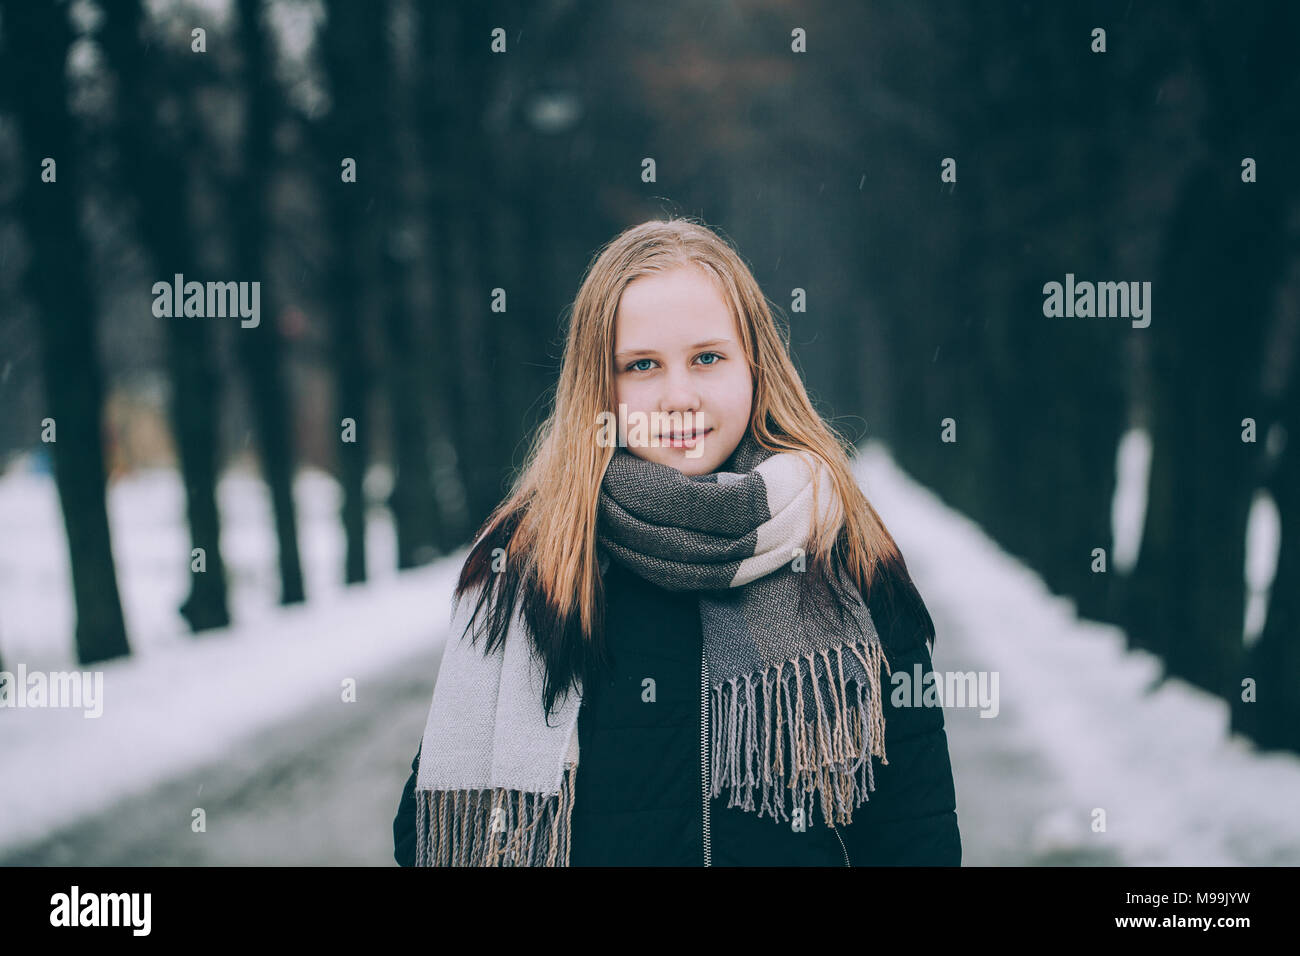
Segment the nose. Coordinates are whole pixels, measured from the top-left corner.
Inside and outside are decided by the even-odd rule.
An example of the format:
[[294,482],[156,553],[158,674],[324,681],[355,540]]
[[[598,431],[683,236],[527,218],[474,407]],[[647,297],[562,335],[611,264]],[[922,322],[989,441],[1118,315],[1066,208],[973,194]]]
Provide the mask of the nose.
[[664,379],[664,387],[661,397],[660,405],[663,412],[695,412],[699,410],[700,402],[699,391],[687,370],[675,369],[668,372]]

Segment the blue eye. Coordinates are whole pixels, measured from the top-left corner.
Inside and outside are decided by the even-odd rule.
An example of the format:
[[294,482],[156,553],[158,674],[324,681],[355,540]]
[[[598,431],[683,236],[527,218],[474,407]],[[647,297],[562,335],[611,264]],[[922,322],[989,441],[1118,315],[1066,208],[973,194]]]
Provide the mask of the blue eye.
[[[630,363],[624,368],[628,371],[650,371],[648,367],[644,368],[638,367],[643,363],[654,363],[654,360],[647,358],[641,358]],[[710,351],[701,354],[699,358],[703,358],[706,356],[711,356],[716,360],[700,363],[706,366],[712,366],[724,358],[720,353]]]

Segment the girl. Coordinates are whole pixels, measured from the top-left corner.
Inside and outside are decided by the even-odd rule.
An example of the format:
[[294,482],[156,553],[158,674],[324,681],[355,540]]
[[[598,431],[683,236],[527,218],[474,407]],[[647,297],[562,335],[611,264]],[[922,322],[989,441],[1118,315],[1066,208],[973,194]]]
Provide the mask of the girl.
[[540,430],[512,492],[489,517],[467,556],[455,590],[451,627],[423,737],[394,822],[395,857],[403,865],[959,865],[962,852],[942,708],[886,705],[891,670],[929,672],[934,626],[894,541],[852,477],[847,446],[814,411],[756,280],[728,243],[694,220],[670,219],[630,227],[603,249],[589,267],[574,304],[553,413]]

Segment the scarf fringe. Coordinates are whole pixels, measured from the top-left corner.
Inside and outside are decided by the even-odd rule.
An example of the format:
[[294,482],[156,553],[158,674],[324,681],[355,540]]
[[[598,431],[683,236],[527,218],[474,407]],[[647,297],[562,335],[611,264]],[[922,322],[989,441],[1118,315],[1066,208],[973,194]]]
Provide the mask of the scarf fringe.
[[442,791],[416,790],[417,828],[416,866],[569,866],[577,764],[567,764],[558,794],[545,795],[533,792],[503,789]]
[[[872,755],[886,765],[884,712],[878,680],[882,663],[892,673],[878,640],[852,642],[797,657],[762,670],[731,678],[711,687],[711,797],[718,797],[723,787],[731,788],[728,805],[753,812],[758,789],[758,816],[768,813],[776,820],[788,820],[785,791],[792,791],[793,804],[804,809],[804,822],[811,824],[815,799],[828,826],[852,823],[852,813],[875,788]],[[865,679],[844,678],[844,651],[851,651],[865,672]]]

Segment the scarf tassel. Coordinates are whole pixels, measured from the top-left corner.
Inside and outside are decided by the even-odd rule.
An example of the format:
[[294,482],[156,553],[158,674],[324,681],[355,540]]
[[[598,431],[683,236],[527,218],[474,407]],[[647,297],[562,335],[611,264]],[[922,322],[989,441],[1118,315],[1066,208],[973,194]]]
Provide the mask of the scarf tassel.
[[[804,823],[811,824],[814,805],[820,805],[826,825],[851,824],[853,812],[875,788],[872,755],[887,765],[882,700],[877,680],[882,665],[890,671],[879,641],[862,641],[825,649],[721,682],[712,688],[710,709],[712,749],[711,796],[718,797],[723,787],[731,788],[728,805],[754,812],[757,789],[758,816],[768,813],[776,820],[788,820],[785,791],[792,791],[793,804],[803,810]],[[847,649],[861,663],[866,678],[844,678],[844,653]]]
[[577,764],[567,764],[558,795],[506,789],[441,791],[416,790],[417,846],[416,866],[569,866]]

